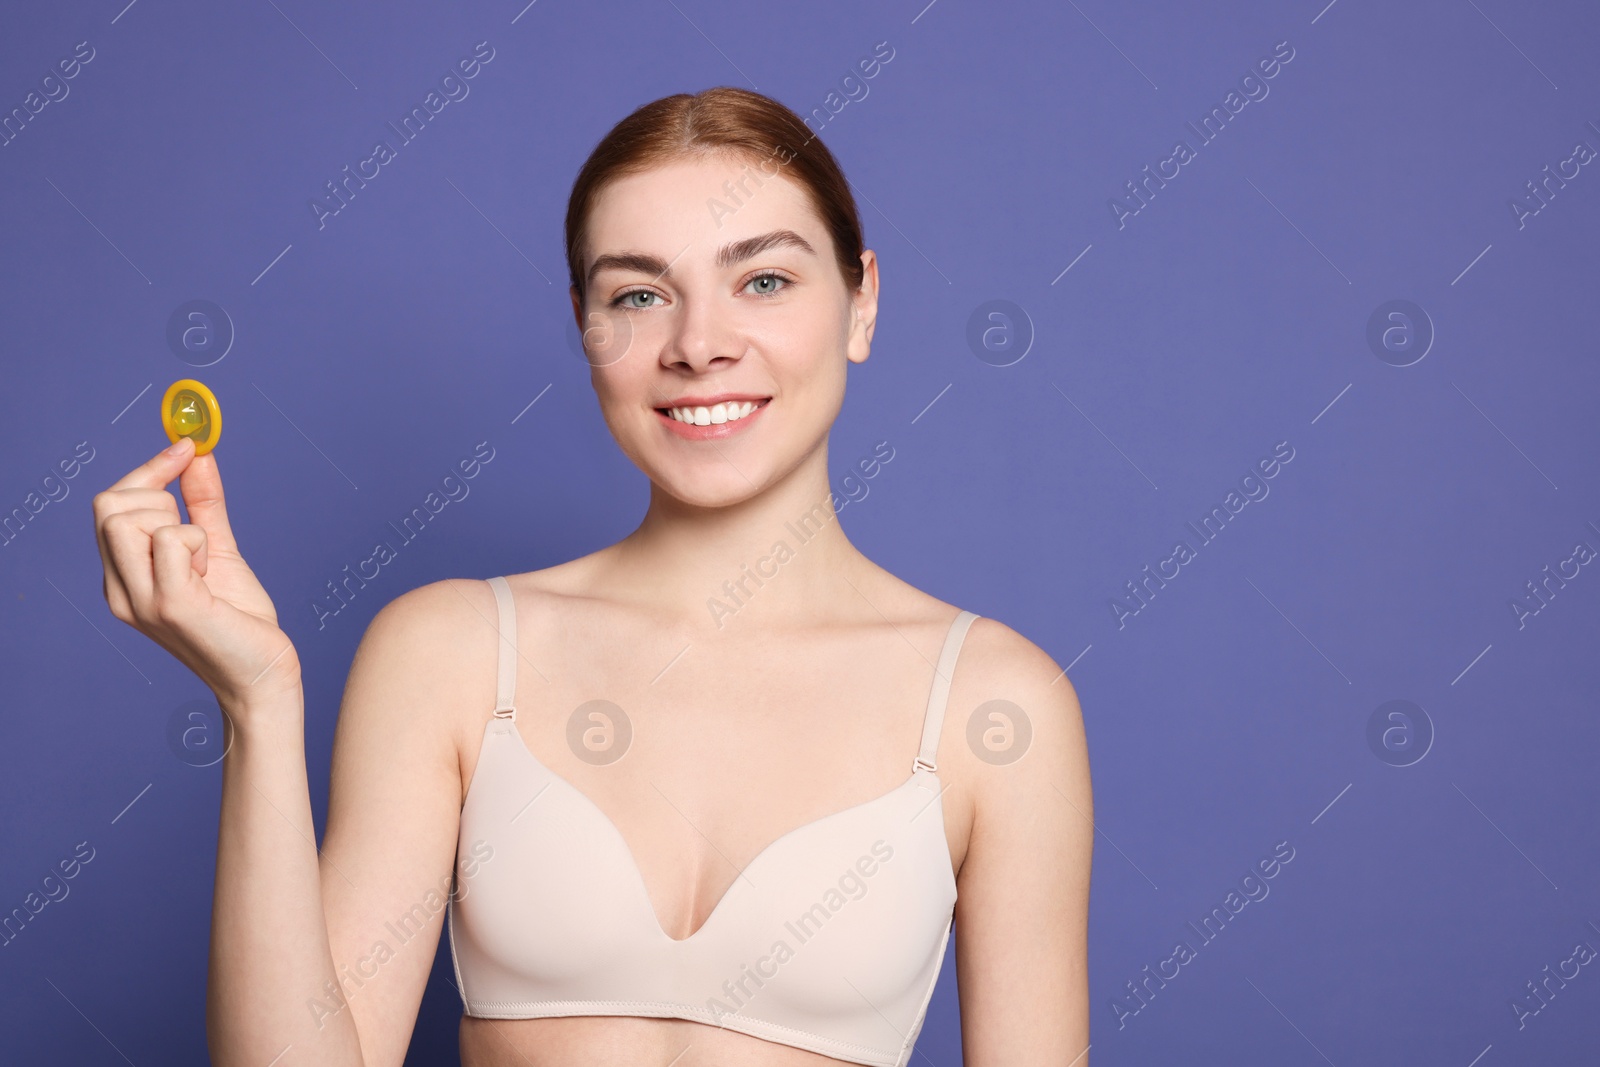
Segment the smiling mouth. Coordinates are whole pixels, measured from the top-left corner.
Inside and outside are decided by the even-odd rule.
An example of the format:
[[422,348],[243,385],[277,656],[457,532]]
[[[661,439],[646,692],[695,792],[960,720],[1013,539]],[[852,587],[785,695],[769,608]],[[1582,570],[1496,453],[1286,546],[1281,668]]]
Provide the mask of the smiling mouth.
[[707,426],[735,422],[747,417],[770,403],[771,397],[750,401],[724,402],[709,406],[669,407],[655,408],[656,412],[676,422],[694,426]]

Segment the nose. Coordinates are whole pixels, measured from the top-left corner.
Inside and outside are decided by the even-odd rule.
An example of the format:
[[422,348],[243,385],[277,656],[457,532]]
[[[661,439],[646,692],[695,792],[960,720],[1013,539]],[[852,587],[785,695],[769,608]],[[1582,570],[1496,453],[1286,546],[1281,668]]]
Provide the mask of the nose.
[[699,373],[735,363],[742,357],[747,346],[731,309],[721,308],[712,297],[682,297],[672,332],[663,349],[661,359],[663,366],[684,368]]

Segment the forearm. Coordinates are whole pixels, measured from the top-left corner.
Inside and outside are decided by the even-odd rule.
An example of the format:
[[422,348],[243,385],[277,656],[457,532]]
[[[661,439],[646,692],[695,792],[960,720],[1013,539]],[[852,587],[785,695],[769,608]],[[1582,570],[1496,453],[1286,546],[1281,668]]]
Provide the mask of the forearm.
[[234,737],[224,761],[215,891],[212,918],[207,1009],[208,1046],[215,1064],[260,1067],[270,1063],[362,1065],[361,1052],[354,1021],[337,990],[320,885],[319,864],[306,769],[302,690],[263,705],[226,709],[234,723]]

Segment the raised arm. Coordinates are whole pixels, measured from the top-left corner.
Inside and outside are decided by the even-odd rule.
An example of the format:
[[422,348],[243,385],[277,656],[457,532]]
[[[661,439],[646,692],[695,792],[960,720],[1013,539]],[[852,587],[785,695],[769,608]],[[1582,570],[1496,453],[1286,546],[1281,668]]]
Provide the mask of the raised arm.
[[403,1062],[435,951],[452,882],[461,781],[451,723],[464,693],[448,685],[493,646],[481,618],[482,584],[441,582],[404,594],[381,609],[362,638],[349,674],[335,731],[327,825],[320,857],[314,849],[300,711],[286,706],[267,716],[255,707],[224,763],[224,793],[213,931],[210,1025],[214,1061],[261,1066],[288,1050],[284,1063],[399,1065]]
[[[105,572],[104,592],[112,613],[171,652],[213,690],[230,724],[223,776],[207,1002],[207,1035],[212,1061],[218,1065],[331,1064],[351,1067],[402,1062],[437,939],[438,917],[359,988],[344,975],[346,966],[360,974],[386,920],[399,920],[414,900],[427,900],[423,885],[451,871],[460,779],[438,665],[452,650],[443,635],[462,636],[466,616],[476,617],[468,596],[442,583],[405,595],[379,613],[363,640],[347,687],[335,745],[327,850],[319,858],[307,783],[300,660],[278,623],[272,602],[240,555],[226,512],[215,455],[196,457],[184,438],[94,497],[96,536]],[[178,477],[191,522],[181,523],[176,498],[164,488]],[[492,655],[492,633],[475,652],[481,659]]]
[[[971,676],[954,680],[946,738],[960,747],[952,754],[972,792],[975,818],[958,882],[955,933],[964,1063],[969,1067],[1087,1067],[1089,1042],[1087,925],[1093,831],[1093,809],[1085,733],[1075,689],[1052,658],[1018,634],[994,620],[979,620],[972,633]],[[994,700],[1010,701],[1022,714],[998,704],[981,710],[984,759],[967,744],[969,715]],[[1023,715],[1030,735],[1019,758],[1005,763],[1024,743]]]
[[[295,1044],[294,1063],[361,1065],[356,1027],[348,1018],[319,1032],[305,1026],[295,995],[310,977],[334,973],[324,923],[304,758],[302,689],[299,656],[278,624],[273,602],[241,556],[228,518],[216,455],[195,456],[191,440],[184,437],[93,498],[96,535],[104,571],[103,591],[112,614],[165,648],[210,687],[229,722],[223,777],[207,1003],[207,1038],[215,1064],[266,1064]],[[178,478],[191,522],[181,522],[177,498],[164,487]]]

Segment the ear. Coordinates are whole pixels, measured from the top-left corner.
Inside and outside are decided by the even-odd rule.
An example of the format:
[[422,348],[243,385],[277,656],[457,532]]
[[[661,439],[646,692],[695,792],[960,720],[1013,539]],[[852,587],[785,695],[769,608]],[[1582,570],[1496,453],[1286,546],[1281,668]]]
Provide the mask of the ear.
[[585,327],[583,320],[582,299],[576,286],[570,286],[569,291],[576,323],[581,338]]
[[871,340],[874,333],[878,304],[879,278],[875,253],[868,248],[862,252],[863,278],[860,288],[850,295],[851,318],[847,344],[847,356],[852,363],[862,363],[869,357]]

